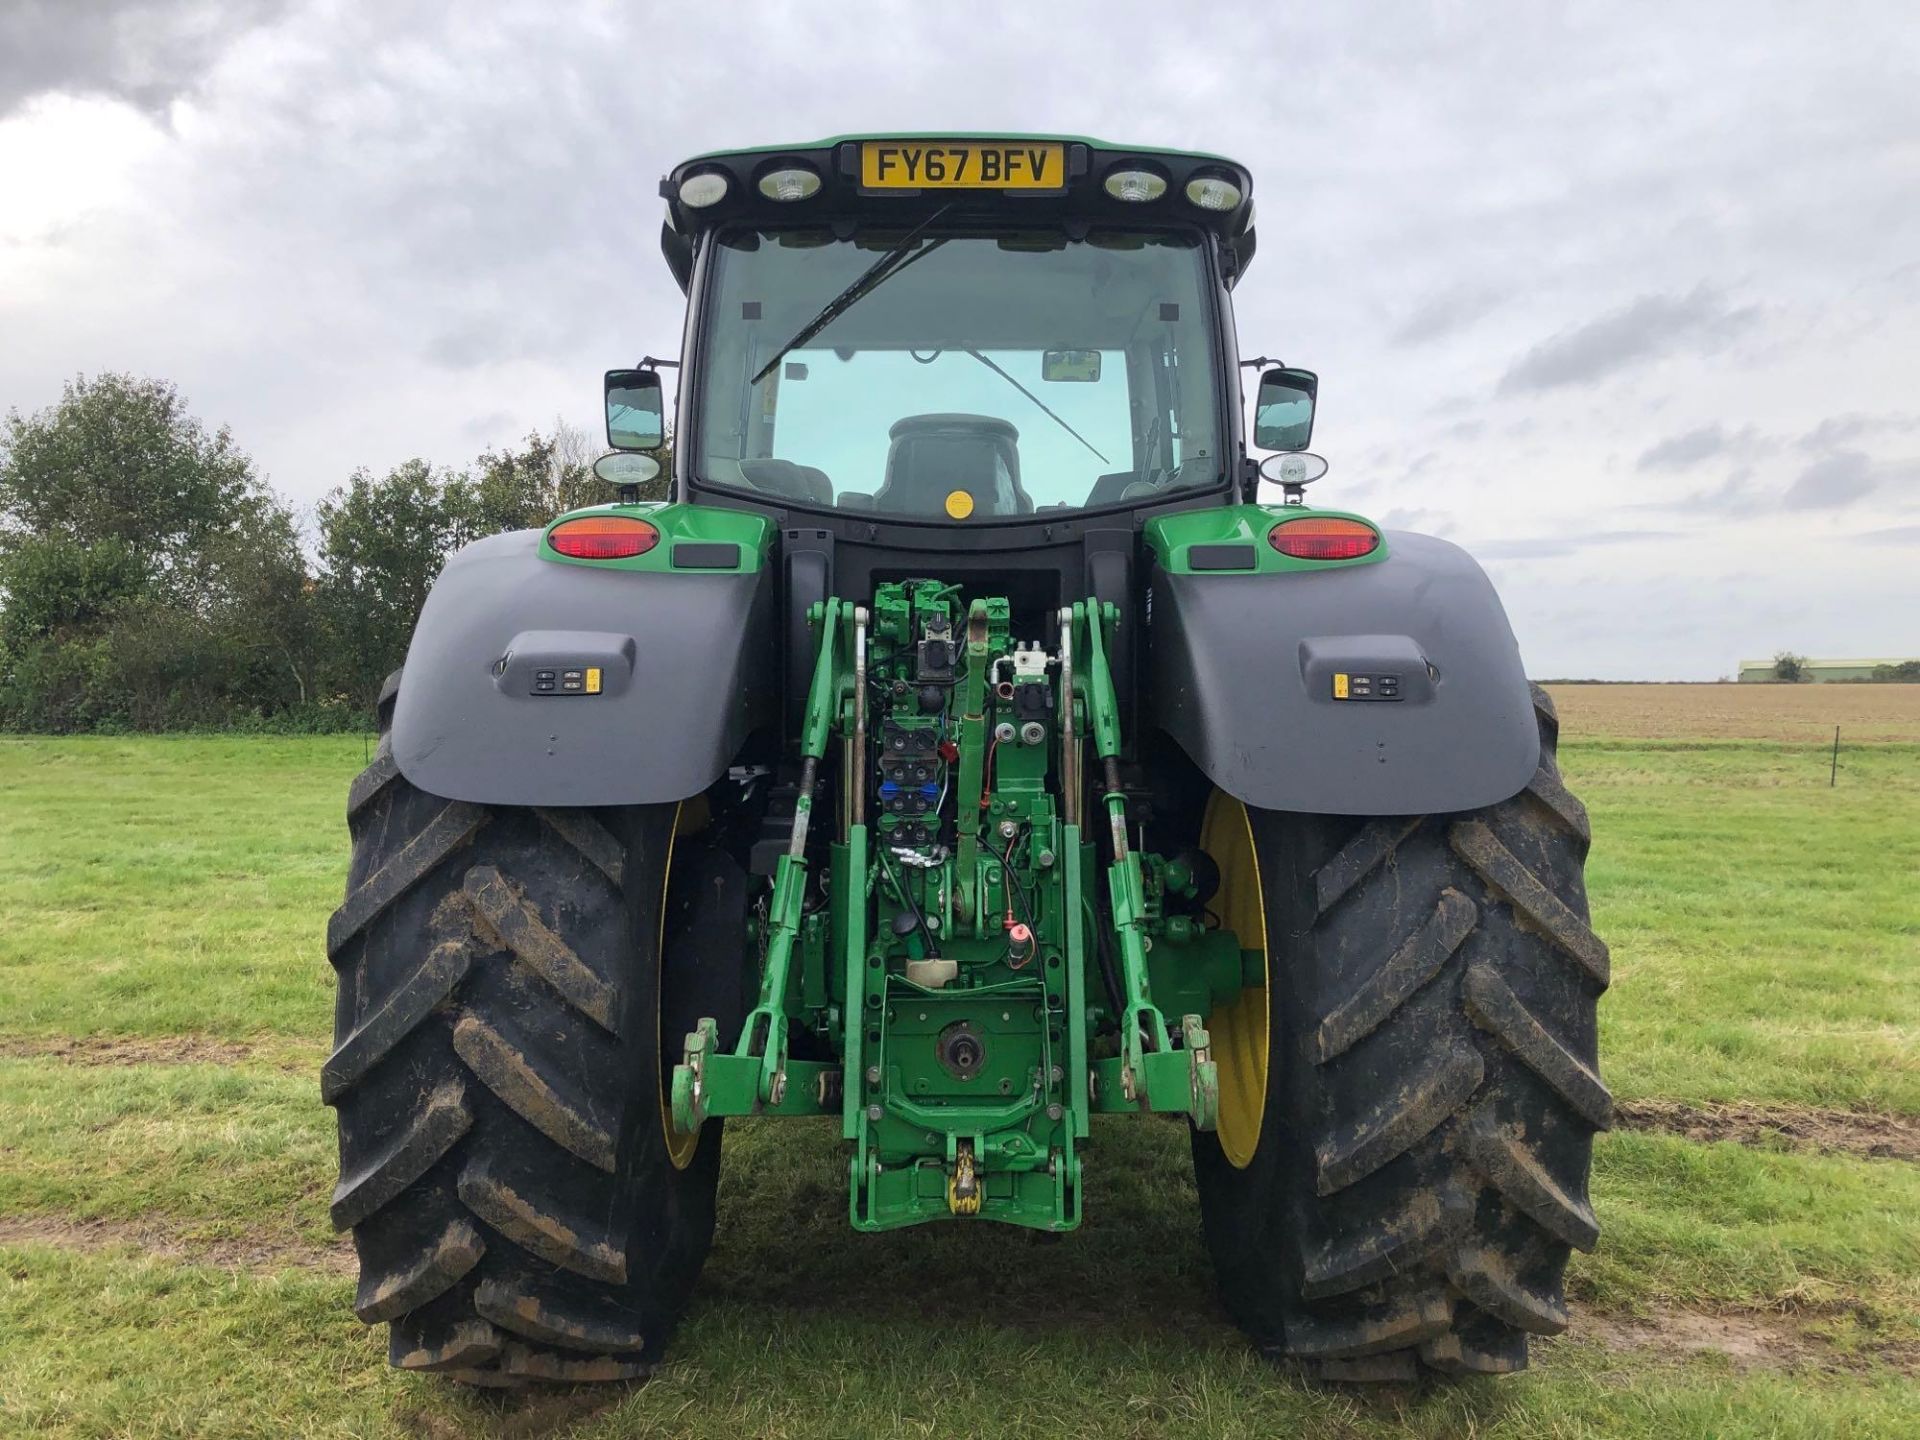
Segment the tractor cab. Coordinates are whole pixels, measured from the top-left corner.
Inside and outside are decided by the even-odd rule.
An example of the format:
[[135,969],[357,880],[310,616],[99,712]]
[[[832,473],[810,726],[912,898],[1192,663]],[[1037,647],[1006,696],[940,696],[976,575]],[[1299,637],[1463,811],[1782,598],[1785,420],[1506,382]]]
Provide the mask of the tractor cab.
[[[644,452],[665,442],[662,371],[678,367],[672,515],[745,511],[773,522],[784,633],[783,728],[791,735],[804,702],[813,643],[806,616],[831,594],[859,595],[934,567],[970,595],[1005,596],[1016,634],[1049,633],[1060,608],[1091,596],[1128,617],[1113,638],[1114,677],[1132,754],[1142,654],[1137,623],[1156,567],[1264,570],[1293,563],[1361,563],[1383,557],[1383,540],[1367,520],[1255,505],[1261,473],[1248,458],[1230,292],[1253,259],[1252,177],[1226,158],[1058,138],[944,138],[859,139],[695,157],[664,177],[663,252],[690,301],[682,357],[607,373],[608,440],[619,450]],[[1317,383],[1312,372],[1269,366],[1260,377],[1254,443],[1281,452],[1267,468],[1295,504],[1325,463],[1307,455]]]
[[[662,248],[691,300],[675,433],[680,499],[819,516],[844,536],[947,548],[954,528],[999,530],[998,548],[1105,516],[1250,498],[1229,292],[1254,254],[1250,176],[1223,157],[1114,147],[1065,138],[837,140],[791,149],[710,154],[678,166],[661,184],[669,208]],[[630,444],[659,435],[658,372],[647,365],[608,375],[610,438]],[[1297,376],[1289,393],[1303,419],[1310,415],[1312,378]]]

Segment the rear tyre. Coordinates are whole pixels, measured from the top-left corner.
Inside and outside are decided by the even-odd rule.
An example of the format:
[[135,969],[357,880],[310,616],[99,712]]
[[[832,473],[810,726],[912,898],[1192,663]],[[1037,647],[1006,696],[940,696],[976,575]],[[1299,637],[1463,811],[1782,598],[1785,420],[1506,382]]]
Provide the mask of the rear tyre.
[[375,710],[376,728],[383,735],[390,731],[404,668],[394,670],[385,679],[376,700]]
[[[1590,929],[1582,872],[1590,838],[1585,811],[1561,783],[1556,762],[1557,719],[1550,698],[1534,688],[1543,754],[1533,781],[1516,798],[1473,814],[1364,820],[1251,811],[1216,795],[1207,832],[1224,877],[1216,911],[1244,937],[1263,928],[1270,972],[1264,1044],[1221,1049],[1222,1129],[1193,1137],[1204,1229],[1224,1303],[1242,1328],[1268,1351],[1308,1363],[1329,1380],[1409,1380],[1424,1369],[1498,1374],[1525,1368],[1528,1336],[1564,1330],[1563,1270],[1571,1248],[1590,1249],[1598,1236],[1587,1193],[1592,1134],[1610,1123],[1611,1099],[1596,1073],[1595,1007],[1608,979],[1608,950]],[[1235,1084],[1259,1097],[1227,1115]]]
[[736,1026],[741,1011],[746,879],[730,858],[698,837],[676,836],[676,805],[610,810],[503,809],[449,801],[419,791],[399,775],[385,737],[373,763],[353,784],[347,811],[354,847],[346,900],[329,923],[328,950],[338,973],[335,1048],[322,1073],[323,1098],[338,1109],[341,1177],[330,1207],[336,1227],[352,1229],[361,1265],[354,1310],[364,1322],[389,1325],[391,1363],[483,1384],[642,1378],[659,1360],[712,1241],[721,1125],[676,1144],[665,1117],[666,1080],[681,1036],[702,1013]]

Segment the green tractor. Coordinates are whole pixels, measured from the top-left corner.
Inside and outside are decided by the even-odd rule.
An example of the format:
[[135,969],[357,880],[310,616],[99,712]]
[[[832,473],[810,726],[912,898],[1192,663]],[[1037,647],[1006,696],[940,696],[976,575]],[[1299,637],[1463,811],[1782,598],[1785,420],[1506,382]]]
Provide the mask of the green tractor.
[[[1552,702],[1528,683],[1504,611],[1483,571],[1454,545],[1306,503],[1316,378],[1239,353],[1229,296],[1255,254],[1250,175],[1231,160],[1077,138],[858,138],[696,157],[665,178],[664,256],[690,301],[680,357],[607,374],[608,478],[621,499],[467,546],[446,565],[380,708],[382,744],[350,793],[351,877],[327,938],[340,989],[324,1098],[338,1110],[342,1174],[331,1218],[355,1234],[360,1319],[390,1326],[392,1363],[488,1384],[640,1377],[662,1356],[710,1247],[725,1118],[825,1116],[841,1130],[850,1225],[866,1232],[936,1222],[1071,1231],[1101,1198],[1098,1115],[1183,1115],[1222,1303],[1258,1347],[1337,1380],[1521,1369],[1530,1336],[1564,1328],[1563,1266],[1597,1237],[1587,1193],[1592,1135],[1611,1113],[1595,1064],[1595,1005],[1609,972],[1583,893],[1588,819],[1558,777]],[[660,371],[679,367],[671,500],[641,500],[667,434]],[[1243,432],[1241,373],[1258,371],[1252,437]]]

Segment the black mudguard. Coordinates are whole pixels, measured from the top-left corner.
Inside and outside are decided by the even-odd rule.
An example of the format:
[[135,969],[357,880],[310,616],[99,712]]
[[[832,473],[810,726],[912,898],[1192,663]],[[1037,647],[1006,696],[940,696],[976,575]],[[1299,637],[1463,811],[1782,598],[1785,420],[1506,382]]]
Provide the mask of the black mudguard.
[[[721,776],[754,731],[777,721],[772,579],[768,568],[743,574],[646,573],[546,561],[538,556],[539,531],[518,531],[480,540],[455,554],[430,592],[410,644],[392,730],[394,759],[407,781],[433,794],[476,803],[568,807],[672,802],[700,793]],[[599,694],[569,687],[568,672],[599,669]]]
[[[1216,786],[1248,804],[1266,809],[1345,815],[1407,815],[1479,809],[1507,799],[1525,787],[1539,763],[1539,738],[1518,647],[1493,585],[1470,555],[1443,540],[1407,532],[1390,532],[1388,557],[1380,563],[1284,574],[1152,573],[1147,622],[1150,714]],[[1336,698],[1336,676],[1345,675],[1348,698]],[[1395,681],[1383,699],[1381,677]]]

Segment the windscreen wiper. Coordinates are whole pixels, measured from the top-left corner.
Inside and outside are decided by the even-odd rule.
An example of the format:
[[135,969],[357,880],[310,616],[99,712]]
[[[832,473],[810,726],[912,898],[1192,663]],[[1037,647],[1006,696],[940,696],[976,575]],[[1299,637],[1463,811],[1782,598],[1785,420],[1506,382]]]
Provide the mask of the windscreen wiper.
[[1093,454],[1104,464],[1112,464],[1110,460],[1075,429],[1002,367],[977,350],[967,350],[968,354],[1004,379]]
[[915,254],[909,254],[921,234],[953,206],[950,202],[933,211],[833,299],[775,353],[751,378],[750,385],[756,385],[768,376],[788,353],[804,345],[865,296],[894,274],[946,244],[944,237]]

